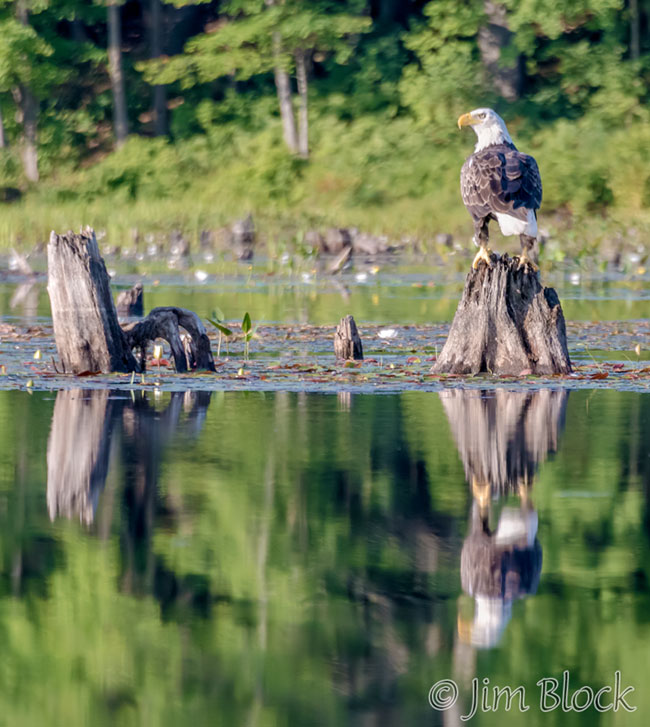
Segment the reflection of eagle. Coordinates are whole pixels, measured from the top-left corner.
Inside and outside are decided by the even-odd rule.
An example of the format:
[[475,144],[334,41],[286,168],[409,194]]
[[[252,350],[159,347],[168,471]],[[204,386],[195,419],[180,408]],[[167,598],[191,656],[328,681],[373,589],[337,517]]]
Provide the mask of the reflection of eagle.
[[[550,453],[557,451],[560,434],[564,424],[568,393],[564,390],[544,390],[532,392],[486,391],[454,389],[439,394],[473,494],[469,533],[463,543],[460,567],[462,589],[476,600],[472,620],[459,616],[458,629],[461,640],[480,648],[496,646],[511,616],[513,602],[536,592],[542,568],[542,549],[537,537],[538,517],[529,496],[538,467]],[[489,526],[492,506],[501,496],[519,496],[520,505],[500,507],[496,527]]]
[[503,119],[492,109],[481,108],[459,116],[458,127],[472,126],[478,138],[474,153],[465,162],[461,170],[460,180],[463,202],[473,218],[475,231],[474,242],[480,248],[473,262],[474,269],[482,259],[490,266],[489,234],[488,229],[489,221],[496,219],[504,236],[519,235],[522,252],[519,267],[528,263],[535,271],[537,267],[527,254],[533,249],[537,235],[537,222],[536,211],[540,206],[542,198],[542,186],[538,167],[534,158],[518,151],[512,141]]
[[461,583],[464,591],[475,598],[476,606],[472,625],[459,622],[460,637],[479,647],[488,648],[497,644],[506,625],[510,619],[512,602],[536,592],[542,565],[542,548],[536,536],[538,521],[537,514],[525,497],[520,508],[504,507],[501,512],[496,530],[490,531],[487,512],[482,512],[479,503],[474,501],[472,511],[471,531],[464,542],[461,555]]

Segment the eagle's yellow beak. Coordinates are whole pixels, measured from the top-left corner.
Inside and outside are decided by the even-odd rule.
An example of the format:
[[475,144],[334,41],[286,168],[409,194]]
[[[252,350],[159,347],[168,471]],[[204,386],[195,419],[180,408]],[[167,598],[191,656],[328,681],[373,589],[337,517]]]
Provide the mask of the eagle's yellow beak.
[[460,129],[465,126],[469,126],[473,125],[477,123],[477,119],[474,118],[471,113],[465,113],[460,116],[458,120],[458,128]]

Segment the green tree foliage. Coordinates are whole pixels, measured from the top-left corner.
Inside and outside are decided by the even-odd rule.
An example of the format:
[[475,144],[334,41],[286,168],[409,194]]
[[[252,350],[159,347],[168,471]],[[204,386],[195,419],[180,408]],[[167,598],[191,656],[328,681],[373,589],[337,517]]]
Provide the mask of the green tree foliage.
[[[619,0],[502,0],[501,5],[477,0],[432,0],[426,4],[359,0],[214,0],[165,2],[162,7],[148,0],[133,0],[120,8],[121,51],[129,132],[141,142],[134,145],[147,167],[135,173],[127,154],[114,154],[113,107],[107,57],[108,31],[105,3],[64,0],[1,0],[0,5],[0,114],[5,147],[0,149],[0,185],[23,187],[19,151],[24,137],[20,88],[29,89],[37,103],[37,141],[42,187],[30,193],[35,208],[45,210],[51,204],[69,200],[71,213],[61,208],[56,218],[76,216],[74,201],[118,193],[131,204],[123,217],[127,227],[145,223],[141,210],[150,205],[146,218],[174,225],[169,198],[175,185],[161,181],[165,196],[154,192],[157,184],[134,184],[132,175],[152,179],[162,168],[176,182],[179,209],[205,197],[213,200],[214,217],[205,224],[219,224],[229,212],[252,210],[269,218],[290,214],[332,224],[356,224],[396,233],[458,228],[466,220],[456,192],[458,167],[470,144],[454,125],[459,113],[480,105],[496,106],[509,124],[519,145],[537,155],[545,184],[544,213],[562,210],[584,219],[597,213],[650,225],[648,155],[650,57],[649,8]],[[515,98],[503,98],[479,38],[495,17],[496,8],[505,29],[499,48],[498,69],[516,69],[520,77]],[[46,234],[51,223],[20,207],[3,244]],[[166,132],[174,150],[158,165],[156,145],[148,138]],[[101,224],[105,213],[97,206],[88,212]],[[119,190],[119,165],[124,164],[124,190]],[[201,170],[200,180],[187,170]]]

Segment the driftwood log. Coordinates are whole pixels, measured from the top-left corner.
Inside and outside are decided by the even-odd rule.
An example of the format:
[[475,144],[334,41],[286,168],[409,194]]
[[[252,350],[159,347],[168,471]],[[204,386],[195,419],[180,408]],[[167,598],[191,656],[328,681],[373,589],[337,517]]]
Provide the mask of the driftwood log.
[[505,375],[538,374],[542,375],[571,373],[571,365],[567,347],[565,321],[559,299],[554,289],[542,287],[536,274],[531,273],[527,266],[520,269],[518,259],[505,255],[498,259],[493,255],[491,267],[483,264],[469,273],[446,343],[433,368],[434,373],[472,374],[485,373]]
[[362,344],[356,324],[353,317],[350,314],[341,319],[335,333],[334,342],[334,349],[337,360],[363,360],[363,351]]
[[[209,339],[204,326],[198,315],[190,311],[174,307],[159,307],[152,310],[144,320],[134,323],[124,325],[123,329],[129,348],[139,348],[141,352],[140,367],[144,371],[146,363],[146,348],[149,342],[159,338],[166,340],[170,345],[176,369],[179,373],[194,369],[215,370]],[[186,337],[181,335],[180,328],[184,329],[190,336]]]
[[[64,372],[76,374],[87,372],[140,372],[145,370],[147,344],[161,337],[170,344],[177,372],[184,372],[190,369],[215,370],[208,337],[200,318],[193,312],[178,308],[156,308],[143,320],[120,327],[110,288],[110,280],[99,251],[94,231],[88,227],[79,234],[69,232],[64,235],[51,234],[48,250],[48,284],[57,349]],[[140,361],[137,361],[132,351],[136,347],[141,351]],[[180,329],[184,329],[190,338],[183,338]]]

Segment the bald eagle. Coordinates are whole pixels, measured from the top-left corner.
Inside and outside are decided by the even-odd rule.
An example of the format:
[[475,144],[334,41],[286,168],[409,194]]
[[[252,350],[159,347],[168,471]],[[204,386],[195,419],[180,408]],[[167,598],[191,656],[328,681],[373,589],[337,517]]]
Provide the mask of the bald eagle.
[[539,268],[529,256],[537,237],[537,210],[540,206],[542,198],[542,186],[538,165],[533,157],[519,152],[513,143],[503,120],[493,109],[481,108],[459,116],[458,127],[472,126],[478,138],[474,153],[468,157],[461,169],[460,180],[462,199],[474,222],[474,243],[480,248],[472,264],[475,270],[482,259],[490,266],[489,232],[488,227],[490,220],[497,220],[503,236],[519,235],[521,246],[520,267],[528,264],[535,272]]

